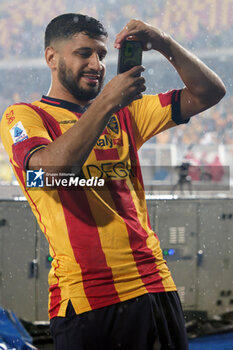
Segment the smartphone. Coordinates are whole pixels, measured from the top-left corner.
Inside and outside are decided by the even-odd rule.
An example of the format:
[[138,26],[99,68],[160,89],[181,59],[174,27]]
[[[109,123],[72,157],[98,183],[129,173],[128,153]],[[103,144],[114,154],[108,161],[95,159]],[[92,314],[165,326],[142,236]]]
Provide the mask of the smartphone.
[[124,40],[120,49],[119,50],[118,63],[117,74],[123,73],[124,72],[130,69],[135,66],[140,65],[141,65],[142,61],[142,45],[140,41],[128,40]]

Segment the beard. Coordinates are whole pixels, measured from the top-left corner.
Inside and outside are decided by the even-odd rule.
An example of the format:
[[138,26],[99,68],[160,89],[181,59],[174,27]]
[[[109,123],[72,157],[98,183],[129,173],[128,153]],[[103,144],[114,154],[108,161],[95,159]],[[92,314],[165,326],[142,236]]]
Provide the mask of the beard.
[[[82,76],[82,74],[77,75],[77,77],[75,77],[71,69],[69,69],[66,65],[65,61],[62,59],[60,59],[59,63],[58,78],[60,82],[69,92],[74,98],[80,101],[89,101],[95,98],[99,93],[102,87],[104,80],[102,76],[99,78],[99,82],[97,86],[89,86],[91,87],[85,89],[80,86],[80,79]],[[95,73],[97,72],[93,72],[91,73]]]

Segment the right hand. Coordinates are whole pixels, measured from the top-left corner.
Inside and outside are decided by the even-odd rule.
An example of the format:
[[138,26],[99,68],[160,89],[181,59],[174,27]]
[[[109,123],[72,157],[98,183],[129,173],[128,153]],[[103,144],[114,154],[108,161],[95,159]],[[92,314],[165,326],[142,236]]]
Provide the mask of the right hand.
[[111,81],[107,83],[102,92],[101,95],[109,101],[112,105],[112,113],[128,105],[133,101],[142,98],[142,92],[146,91],[145,81],[144,77],[138,75],[146,69],[142,66],[135,66],[129,70],[114,77]]

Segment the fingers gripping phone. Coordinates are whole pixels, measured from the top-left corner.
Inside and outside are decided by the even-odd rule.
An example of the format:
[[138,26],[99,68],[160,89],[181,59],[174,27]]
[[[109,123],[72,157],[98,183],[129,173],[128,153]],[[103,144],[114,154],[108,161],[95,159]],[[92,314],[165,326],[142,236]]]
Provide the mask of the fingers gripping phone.
[[128,70],[129,70],[133,67],[139,65],[141,65],[142,61],[142,45],[140,41],[128,40],[124,40],[120,49],[119,50],[118,63],[117,74],[123,73]]

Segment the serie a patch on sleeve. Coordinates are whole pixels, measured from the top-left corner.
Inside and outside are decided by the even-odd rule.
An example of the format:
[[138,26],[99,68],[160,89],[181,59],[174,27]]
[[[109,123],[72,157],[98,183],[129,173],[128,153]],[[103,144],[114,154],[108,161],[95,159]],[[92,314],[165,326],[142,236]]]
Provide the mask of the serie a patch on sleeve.
[[19,121],[10,129],[10,133],[12,137],[14,144],[15,144],[29,138],[26,131],[21,121]]

